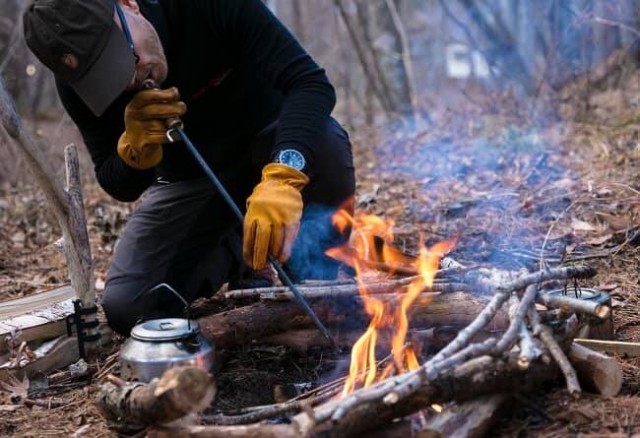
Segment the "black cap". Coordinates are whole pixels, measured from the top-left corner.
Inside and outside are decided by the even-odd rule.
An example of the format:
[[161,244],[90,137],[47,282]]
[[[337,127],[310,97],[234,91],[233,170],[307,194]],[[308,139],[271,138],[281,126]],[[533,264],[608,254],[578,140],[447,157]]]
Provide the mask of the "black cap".
[[126,88],[133,77],[135,70],[135,61],[134,54],[123,33],[114,22],[115,0],[34,0],[23,15],[24,33],[27,44],[38,59],[72,87],[95,115],[100,116],[106,109]]

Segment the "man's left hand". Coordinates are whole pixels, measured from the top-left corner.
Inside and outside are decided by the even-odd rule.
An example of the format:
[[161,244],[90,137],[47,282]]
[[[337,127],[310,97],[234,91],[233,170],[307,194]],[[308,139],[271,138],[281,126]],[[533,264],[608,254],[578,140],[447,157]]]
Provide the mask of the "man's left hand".
[[271,253],[279,262],[285,262],[289,257],[299,229],[303,206],[301,191],[309,182],[309,178],[303,173],[284,164],[272,163],[264,167],[262,174],[262,180],[254,189],[252,194],[247,201],[247,211],[244,221],[243,244],[243,256],[247,265],[254,270],[262,269],[267,264],[267,255]]

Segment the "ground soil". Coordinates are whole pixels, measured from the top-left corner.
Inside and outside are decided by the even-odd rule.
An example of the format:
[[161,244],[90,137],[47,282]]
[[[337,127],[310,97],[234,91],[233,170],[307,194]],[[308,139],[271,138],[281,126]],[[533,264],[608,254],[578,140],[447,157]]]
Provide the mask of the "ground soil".
[[[475,97],[464,110],[441,110],[421,129],[395,128],[360,130],[353,135],[357,168],[357,209],[395,220],[395,242],[404,250],[415,251],[421,238],[429,244],[456,235],[458,243],[451,256],[466,264],[483,264],[507,269],[538,269],[560,263],[589,263],[599,274],[580,286],[598,288],[611,296],[613,303],[614,339],[640,342],[640,148],[637,109],[630,96],[637,96],[637,73],[617,76],[616,81],[584,85],[558,104],[561,113],[530,117],[531,113],[519,108],[518,98],[494,95]],[[630,436],[640,434],[640,358],[616,357],[625,372],[622,394],[609,400],[588,394],[573,400],[563,388],[563,382],[539,389],[538,393],[517,398],[492,431],[491,436]],[[46,201],[34,186],[4,187],[0,198],[0,301],[35,293],[66,283],[64,259],[52,244],[60,235],[46,210]],[[278,394],[339,375],[347,357],[333,357],[319,350],[301,356],[283,348],[246,348],[228,353],[218,376],[220,390],[217,405],[221,411],[250,405],[273,403]],[[114,436],[91,403],[101,379],[68,382],[29,395],[52,405],[27,407],[19,402],[15,404],[0,391],[0,436]],[[99,290],[114,244],[133,206],[112,202],[88,176],[83,190]],[[40,126],[44,138],[60,129],[60,123]],[[94,364],[104,377],[105,357]]]

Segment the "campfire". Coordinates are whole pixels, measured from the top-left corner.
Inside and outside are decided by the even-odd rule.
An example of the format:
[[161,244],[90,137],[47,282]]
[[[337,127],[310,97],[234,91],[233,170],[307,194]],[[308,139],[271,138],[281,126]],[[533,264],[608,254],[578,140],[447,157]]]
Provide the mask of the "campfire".
[[[432,286],[441,258],[454,247],[454,241],[441,242],[428,249],[425,245],[420,245],[418,258],[408,257],[394,247],[393,221],[383,219],[374,215],[360,214],[352,218],[346,210],[340,210],[334,217],[334,225],[342,231],[348,227],[352,228],[351,241],[343,246],[327,251],[328,255],[347,264],[355,270],[358,287],[366,312],[371,318],[371,322],[363,335],[357,340],[352,349],[349,373],[342,391],[342,396],[350,394],[358,387],[367,387],[396,373],[416,370],[420,365],[412,345],[405,345],[409,324],[409,311],[416,298],[427,288]],[[418,273],[407,286],[398,291],[396,299],[385,303],[370,292],[366,281],[366,277],[379,275],[372,265],[382,265],[391,267],[391,275],[396,270],[410,270]],[[378,373],[376,355],[381,331],[391,332],[391,340],[388,345],[393,361]]]
[[[155,425],[159,437],[179,433],[185,436],[218,436],[225,433],[240,436],[353,436],[374,428],[405,427],[408,435],[418,418],[421,430],[448,431],[463,435],[487,421],[515,390],[525,391],[563,375],[569,392],[578,395],[585,386],[603,395],[615,395],[621,387],[621,372],[614,360],[573,343],[579,330],[587,321],[607,321],[611,315],[606,303],[580,299],[581,283],[597,273],[587,265],[575,264],[534,271],[511,271],[485,266],[466,266],[453,259],[457,239],[444,240],[429,247],[420,244],[414,256],[396,248],[392,221],[364,214],[350,216],[343,210],[334,217],[335,226],[352,228],[350,242],[327,253],[355,270],[355,279],[304,284],[299,289],[324,323],[334,331],[334,340],[350,354],[348,374],[280,403],[227,413],[216,412],[200,416],[201,426],[158,427],[189,412],[201,412],[215,393],[215,382],[200,369],[176,368],[148,384],[123,382],[114,379],[103,387],[98,402],[107,418],[127,418],[135,422]],[[238,303],[235,309],[197,319],[202,331],[219,349],[250,343],[283,345],[297,350],[330,346],[285,286],[227,291],[223,298]],[[346,325],[344,312],[336,312],[335,308],[354,309],[346,315],[351,331],[338,333],[337,327]],[[447,410],[434,409],[446,404]],[[154,412],[162,412],[161,420]]]

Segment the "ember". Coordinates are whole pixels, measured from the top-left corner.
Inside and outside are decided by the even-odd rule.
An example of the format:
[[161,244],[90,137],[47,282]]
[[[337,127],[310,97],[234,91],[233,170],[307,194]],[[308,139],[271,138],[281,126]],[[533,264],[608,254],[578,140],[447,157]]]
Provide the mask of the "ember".
[[[359,292],[363,300],[365,309],[371,320],[365,333],[357,340],[352,349],[349,373],[342,391],[342,396],[348,395],[358,387],[367,387],[378,381],[383,380],[393,374],[417,369],[420,365],[413,347],[405,344],[409,323],[408,313],[414,301],[424,290],[432,285],[441,258],[454,247],[455,242],[451,240],[438,243],[429,249],[422,245],[416,258],[409,257],[394,247],[393,221],[366,214],[357,214],[353,218],[345,210],[340,210],[334,217],[334,225],[342,230],[351,225],[352,231],[350,242],[343,246],[328,250],[327,255],[343,262],[355,269]],[[405,288],[399,291],[395,302],[384,302],[371,294],[365,282],[365,278],[372,274],[372,267],[382,263],[393,270],[414,270],[420,274]],[[391,333],[390,347],[393,361],[379,372],[376,361],[376,350],[382,331]]]

